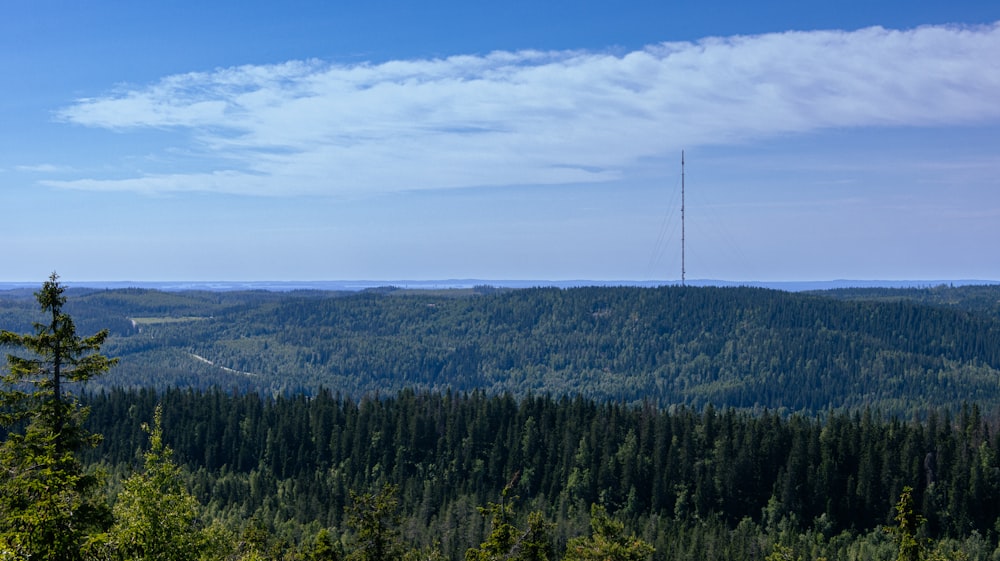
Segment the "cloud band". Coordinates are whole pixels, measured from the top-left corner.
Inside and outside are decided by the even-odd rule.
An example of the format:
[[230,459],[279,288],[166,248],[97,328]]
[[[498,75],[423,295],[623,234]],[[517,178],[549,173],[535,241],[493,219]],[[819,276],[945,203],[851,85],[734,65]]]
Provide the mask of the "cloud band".
[[654,157],[688,146],[722,144],[833,127],[924,126],[982,123],[1000,118],[1000,23],[981,27],[932,26],[902,31],[876,27],[853,31],[790,32],[661,44],[628,53],[578,51],[506,52],[428,60],[399,60],[373,64],[339,65],[316,60],[244,66],[165,77],[152,85],[122,88],[102,96],[78,100],[57,114],[62,121],[125,132],[149,128],[185,132],[189,151],[218,162],[216,169],[192,171],[180,163],[174,172],[111,179],[95,177],[45,183],[66,188],[151,192],[208,191],[256,195],[337,194],[492,185],[590,182],[617,179],[643,158]]

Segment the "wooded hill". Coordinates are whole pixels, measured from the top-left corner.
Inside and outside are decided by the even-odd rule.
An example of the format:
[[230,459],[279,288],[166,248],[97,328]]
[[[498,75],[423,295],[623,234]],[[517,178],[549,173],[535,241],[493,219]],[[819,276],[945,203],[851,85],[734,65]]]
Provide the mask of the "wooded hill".
[[[801,295],[751,288],[604,288],[408,292],[389,288],[361,293],[168,293],[137,290],[79,291],[67,307],[55,274],[36,298],[50,322],[31,328],[39,313],[26,292],[3,295],[0,323],[32,335],[1,332],[4,344],[31,355],[9,357],[2,395],[0,557],[62,559],[149,558],[151,551],[169,552],[172,558],[382,561],[388,559],[564,561],[653,560],[870,559],[1000,559],[1000,432],[997,411],[997,310],[989,288],[934,288],[911,295],[857,291]],[[59,390],[60,384],[89,379],[78,399]],[[95,351],[123,358],[114,377],[100,375],[114,364]],[[111,329],[80,339],[67,311],[84,330]]]
[[[110,387],[217,387],[270,394],[313,393],[322,386],[355,397],[374,392],[393,395],[401,389],[506,392],[516,395],[579,395],[599,401],[744,408],[810,412],[871,406],[888,413],[913,413],[942,405],[957,410],[963,402],[974,402],[992,411],[1000,402],[1000,286],[974,286],[954,288],[837,290],[805,294],[753,288],[671,287],[653,288],[616,287],[555,289],[408,291],[390,287],[358,293],[310,292],[164,292],[136,289],[71,292],[67,308],[83,331],[112,330],[104,351],[122,361],[91,390]],[[12,331],[28,331],[37,311],[28,291],[0,293],[0,323]]]

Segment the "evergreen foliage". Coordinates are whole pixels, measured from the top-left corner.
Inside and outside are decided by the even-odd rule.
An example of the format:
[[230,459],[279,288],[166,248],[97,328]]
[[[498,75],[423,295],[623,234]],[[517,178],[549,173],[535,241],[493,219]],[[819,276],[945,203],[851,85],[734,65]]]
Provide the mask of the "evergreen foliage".
[[37,302],[47,317],[47,323],[34,322],[34,334],[18,334],[6,330],[0,331],[0,345],[23,349],[28,355],[7,354],[7,371],[2,376],[3,389],[0,393],[0,423],[5,427],[31,422],[42,432],[51,435],[56,451],[73,450],[91,443],[72,417],[76,412],[76,402],[65,386],[69,383],[85,382],[108,371],[117,362],[98,353],[108,336],[108,331],[104,330],[85,338],[77,336],[73,319],[62,310],[66,302],[65,289],[58,281],[58,277],[54,272],[35,295]]
[[156,406],[153,427],[143,426],[149,434],[149,449],[143,454],[143,469],[125,480],[122,491],[116,497],[113,509],[114,523],[107,534],[97,539],[100,545],[91,546],[95,550],[103,549],[108,558],[125,561],[192,561],[199,559],[205,540],[198,525],[201,506],[185,487],[180,467],[172,459],[173,451],[163,443],[162,408]]
[[919,561],[924,557],[925,547],[918,535],[918,531],[925,521],[923,517],[917,512],[912,495],[913,491],[911,487],[905,486],[895,507],[896,513],[894,518],[898,525],[890,529],[896,540],[899,550],[897,561]]
[[502,491],[500,503],[491,503],[479,509],[481,514],[490,519],[491,531],[488,537],[478,547],[466,550],[465,561],[548,561],[551,555],[551,546],[549,534],[552,525],[544,521],[544,516],[539,510],[528,514],[525,528],[521,529],[514,525],[515,513],[512,502],[517,498],[510,495],[521,474],[515,473],[514,478]]
[[591,522],[592,534],[588,537],[577,537],[569,540],[563,561],[642,561],[646,559],[653,553],[654,549],[651,545],[634,535],[626,535],[625,527],[623,523],[610,517],[604,507],[596,504],[591,506]]
[[[353,400],[323,390],[311,398],[171,390],[163,393],[121,390],[89,397],[92,428],[108,436],[96,455],[114,465],[129,461],[143,437],[127,413],[145,417],[163,402],[165,435],[189,471],[189,487],[213,516],[236,520],[252,514],[295,542],[297,529],[316,523],[325,528],[346,528],[344,507],[351,504],[351,494],[395,484],[404,543],[428,547],[438,545],[447,559],[463,559],[468,548],[487,542],[495,512],[484,520],[475,513],[520,473],[510,492],[522,496],[520,511],[508,500],[504,520],[521,529],[529,512],[539,511],[556,525],[551,531],[554,555],[561,555],[569,540],[585,533],[592,504],[598,505],[655,548],[654,559],[683,559],[699,539],[736,548],[729,532],[798,534],[808,532],[825,541],[846,533],[865,536],[893,523],[894,507],[904,486],[913,487],[912,498],[928,520],[922,531],[941,542],[981,535],[995,549],[1000,508],[1000,467],[996,419],[982,414],[977,406],[967,406],[957,414],[930,412],[927,419],[905,422],[872,412],[830,413],[823,418],[682,407],[669,410],[571,399],[402,392],[396,396]],[[746,547],[769,555],[771,544],[747,538]],[[885,537],[870,539],[878,547],[893,548]],[[728,550],[729,560],[744,554]]]
[[405,551],[398,526],[400,522],[396,497],[396,487],[386,484],[379,493],[361,494],[350,491],[351,505],[348,509],[346,523],[353,531],[350,543],[350,551],[346,557],[347,561],[402,561]]
[[47,323],[34,323],[34,333],[22,335],[0,330],[0,344],[21,348],[27,355],[7,354],[7,368],[2,377],[3,389],[0,393],[0,425],[9,432],[0,447],[0,547],[16,557],[57,561],[80,559],[81,546],[89,535],[108,523],[106,509],[95,494],[100,481],[98,477],[86,471],[76,456],[77,452],[97,444],[99,436],[88,432],[82,424],[87,414],[65,387],[66,383],[86,381],[105,372],[116,362],[98,353],[109,332],[102,331],[85,339],[77,336],[73,319],[62,310],[67,300],[54,272],[35,297],[47,319]]

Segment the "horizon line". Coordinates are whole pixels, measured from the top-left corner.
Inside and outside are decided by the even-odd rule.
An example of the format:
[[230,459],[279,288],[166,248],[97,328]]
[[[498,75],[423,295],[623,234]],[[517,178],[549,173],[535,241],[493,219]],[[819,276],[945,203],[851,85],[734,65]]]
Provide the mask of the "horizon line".
[[[276,292],[303,290],[324,290],[361,291],[369,289],[390,287],[421,290],[464,289],[486,286],[501,288],[521,288],[552,287],[565,288],[595,286],[609,287],[622,286],[656,287],[660,286],[731,287],[751,287],[772,288],[789,291],[798,291],[843,288],[929,288],[941,286],[955,286],[998,285],[1000,280],[986,279],[867,279],[787,280],[751,281],[747,280],[701,279],[684,280],[676,279],[639,280],[619,279],[603,280],[597,279],[483,279],[469,278],[414,279],[341,279],[319,280],[91,280],[60,280],[68,288],[114,289],[142,288],[172,291],[204,290],[217,291],[262,290]],[[42,281],[0,281],[0,290],[15,290],[40,286]]]

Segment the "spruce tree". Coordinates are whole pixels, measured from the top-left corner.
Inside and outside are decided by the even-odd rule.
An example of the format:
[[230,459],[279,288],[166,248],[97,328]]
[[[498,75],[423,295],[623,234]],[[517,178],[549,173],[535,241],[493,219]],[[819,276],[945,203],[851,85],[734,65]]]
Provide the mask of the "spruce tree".
[[920,561],[924,556],[926,548],[925,544],[918,535],[918,531],[926,520],[916,511],[913,496],[913,491],[911,487],[905,486],[895,507],[897,513],[895,517],[898,526],[887,529],[895,538],[898,548],[897,561]]
[[509,496],[519,480],[520,472],[517,472],[501,493],[501,503],[491,503],[486,507],[479,508],[481,514],[490,517],[492,528],[490,535],[478,548],[469,548],[465,554],[465,561],[548,561],[551,556],[550,533],[553,526],[545,520],[540,510],[529,513],[526,528],[522,529],[514,525],[514,509]]
[[198,523],[201,506],[196,499],[184,486],[181,467],[173,461],[173,450],[163,443],[162,406],[156,405],[153,427],[143,426],[149,434],[150,449],[144,454],[144,469],[125,480],[113,508],[115,522],[103,542],[105,551],[114,552],[115,558],[130,561],[193,561],[198,559],[206,539]]
[[592,535],[588,537],[577,537],[569,540],[563,561],[642,561],[650,557],[654,551],[653,546],[634,535],[626,535],[624,523],[610,517],[603,506],[591,505],[591,521]]
[[109,523],[108,508],[94,495],[100,479],[85,472],[75,453],[85,447],[96,445],[100,436],[91,434],[82,426],[87,412],[67,390],[67,383],[83,382],[107,371],[116,361],[98,353],[108,334],[106,330],[85,338],[77,336],[72,318],[63,311],[65,289],[54,272],[35,296],[48,321],[34,324],[34,333],[22,335],[0,330],[0,344],[21,349],[24,355],[7,354],[7,367],[0,378],[0,424],[8,434],[0,447],[0,547],[6,553],[32,559],[72,561],[81,557],[80,548],[87,536]]
[[350,550],[347,555],[348,561],[398,561],[404,559],[405,551],[400,530],[400,517],[398,513],[397,486],[386,484],[378,493],[358,494],[351,490],[352,505],[346,508],[347,524],[353,531]]

